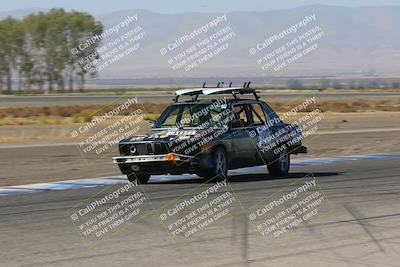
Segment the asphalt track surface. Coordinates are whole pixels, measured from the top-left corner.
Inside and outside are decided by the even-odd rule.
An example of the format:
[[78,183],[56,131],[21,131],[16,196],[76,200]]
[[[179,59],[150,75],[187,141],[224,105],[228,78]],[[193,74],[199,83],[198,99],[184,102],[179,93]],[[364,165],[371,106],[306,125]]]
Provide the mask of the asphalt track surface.
[[[86,189],[40,192],[34,194],[0,197],[0,235],[1,239],[0,266],[211,266],[400,266],[400,158],[341,162],[336,164],[321,165],[294,166],[288,178],[275,179],[264,173],[244,173],[230,177],[228,185],[219,192],[230,191],[237,199],[230,208],[230,212],[224,219],[204,228],[193,236],[177,238],[172,236],[160,217],[170,206],[174,206],[183,195],[190,195],[194,189],[201,191],[215,185],[197,180],[186,180],[150,184],[133,188],[135,192],[139,191],[145,194],[147,201],[141,208],[139,216],[115,228],[111,235],[89,238],[83,237],[70,217],[83,202],[99,198],[105,192],[113,192],[121,185],[105,186]],[[257,231],[257,225],[248,219],[252,208],[293,190],[306,179],[315,178],[325,199],[318,213],[311,219],[277,237],[272,236],[264,237]],[[112,199],[101,207],[105,210],[115,205],[120,200]],[[121,194],[120,198],[132,196],[132,191]]]

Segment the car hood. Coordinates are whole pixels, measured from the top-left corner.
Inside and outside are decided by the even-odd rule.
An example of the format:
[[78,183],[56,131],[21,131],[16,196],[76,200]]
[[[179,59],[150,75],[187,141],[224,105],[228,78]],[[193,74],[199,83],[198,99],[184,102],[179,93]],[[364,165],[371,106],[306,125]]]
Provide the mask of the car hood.
[[187,140],[195,136],[196,134],[201,133],[201,130],[193,129],[152,129],[150,132],[145,135],[138,135],[127,138],[121,141],[122,142],[126,143],[127,142],[139,142],[160,141],[183,140],[181,141]]

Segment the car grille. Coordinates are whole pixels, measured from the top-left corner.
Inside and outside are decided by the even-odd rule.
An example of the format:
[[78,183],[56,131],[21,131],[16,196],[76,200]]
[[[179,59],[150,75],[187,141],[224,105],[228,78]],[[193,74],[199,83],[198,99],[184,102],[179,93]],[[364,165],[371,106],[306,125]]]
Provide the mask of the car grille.
[[[154,143],[150,142],[148,143],[127,144],[120,145],[120,154],[125,156],[132,155],[139,155],[158,154],[166,154],[170,152],[166,144],[162,143]],[[134,151],[134,149],[132,149],[132,146],[135,146],[136,150],[133,154],[132,151]]]

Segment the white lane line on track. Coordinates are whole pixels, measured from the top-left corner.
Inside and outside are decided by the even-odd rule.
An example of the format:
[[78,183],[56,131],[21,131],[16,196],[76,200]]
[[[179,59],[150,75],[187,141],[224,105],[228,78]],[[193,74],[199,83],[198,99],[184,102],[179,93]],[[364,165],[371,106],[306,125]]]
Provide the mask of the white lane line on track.
[[[24,194],[29,194],[37,192],[62,190],[82,188],[90,188],[107,185],[122,184],[127,183],[126,176],[122,175],[121,176],[117,176],[94,178],[43,183],[23,185],[16,186],[0,187],[0,196],[8,196]],[[301,159],[292,160],[291,164],[295,166],[313,166],[318,165],[339,163],[351,161],[373,159],[377,159],[400,158],[400,153],[393,153],[391,154],[376,154],[358,155],[350,156],[332,157]],[[168,182],[172,181],[196,179],[199,178],[195,175],[158,175],[151,177],[150,182]],[[237,169],[229,171],[229,175],[239,175],[255,173],[266,173],[267,169],[266,166],[258,166],[254,167]]]

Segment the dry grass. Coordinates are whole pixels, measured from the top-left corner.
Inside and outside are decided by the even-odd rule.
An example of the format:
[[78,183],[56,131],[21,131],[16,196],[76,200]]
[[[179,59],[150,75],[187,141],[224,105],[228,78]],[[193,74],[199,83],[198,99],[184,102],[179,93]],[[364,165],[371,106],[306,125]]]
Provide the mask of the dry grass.
[[[19,125],[42,124],[63,124],[88,122],[95,116],[104,114],[117,106],[87,105],[88,106],[62,106],[40,107],[12,108],[6,108],[0,109],[0,126],[5,125]],[[400,100],[367,101],[339,102],[341,101],[326,101],[320,102],[314,105],[310,105],[304,112],[308,112],[318,108],[325,112],[338,112],[343,113],[358,112],[381,111],[400,111]],[[145,119],[150,120],[155,120],[168,104],[150,103],[144,103],[139,105],[133,105],[119,114],[122,115],[127,115],[138,109],[144,109],[145,115]],[[286,112],[300,104],[301,101],[292,102],[271,102],[269,103],[274,110],[280,113]]]
[[[309,112],[318,108],[325,112],[337,112],[341,113],[360,112],[383,111],[400,111],[400,98],[395,100],[391,100],[371,101],[372,100],[362,101],[345,102],[337,101],[324,101],[308,106],[305,112]],[[279,112],[285,112],[295,107],[301,103],[299,100],[295,102],[275,102],[269,103],[273,109]]]
[[4,117],[0,117],[0,126],[11,125],[23,125],[44,124],[52,124],[50,125],[59,124],[68,124],[73,122],[72,118],[67,117],[53,116],[47,116],[49,117],[43,116],[21,117],[17,117],[8,116]]

